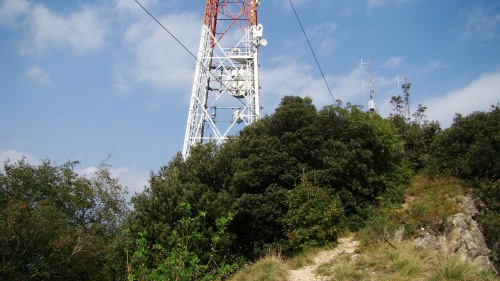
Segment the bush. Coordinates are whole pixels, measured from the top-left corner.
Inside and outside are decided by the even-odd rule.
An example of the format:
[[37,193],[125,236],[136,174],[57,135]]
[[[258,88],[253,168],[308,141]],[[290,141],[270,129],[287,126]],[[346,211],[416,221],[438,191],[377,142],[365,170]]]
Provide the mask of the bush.
[[343,229],[344,222],[345,218],[342,206],[338,196],[334,196],[324,189],[316,187],[306,181],[302,183],[294,189],[289,191],[287,197],[288,211],[285,220],[286,227],[285,232],[292,252],[296,252],[312,246],[319,246],[336,241],[339,234]]
[[[181,281],[198,280],[215,280],[229,275],[237,268],[236,264],[226,263],[224,250],[229,238],[226,232],[227,226],[233,217],[230,213],[227,217],[218,218],[216,222],[217,229],[213,233],[209,233],[205,228],[204,221],[207,213],[201,212],[193,217],[191,213],[191,206],[187,203],[182,203],[180,207],[183,213],[183,217],[175,223],[175,228],[167,234],[169,237],[167,245],[158,243],[150,245],[146,233],[139,233],[137,237],[129,239],[135,241],[130,247],[130,261],[128,265],[128,280],[177,280]],[[150,265],[150,260],[152,255],[156,256],[157,263]],[[210,250],[205,250],[200,244],[208,244]],[[129,236],[130,231],[126,231]]]

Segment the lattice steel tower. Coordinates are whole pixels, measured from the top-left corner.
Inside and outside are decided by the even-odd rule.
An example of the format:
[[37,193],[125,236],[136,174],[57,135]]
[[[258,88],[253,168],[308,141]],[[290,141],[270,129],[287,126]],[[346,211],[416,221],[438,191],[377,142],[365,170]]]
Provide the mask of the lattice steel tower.
[[191,147],[200,143],[213,142],[220,145],[231,135],[241,129],[241,125],[248,125],[260,118],[260,94],[258,65],[259,67],[258,56],[259,47],[267,45],[267,41],[262,38],[263,27],[257,21],[257,10],[260,0],[206,0],[206,7],[192,91],[182,154],[185,160],[189,155]]

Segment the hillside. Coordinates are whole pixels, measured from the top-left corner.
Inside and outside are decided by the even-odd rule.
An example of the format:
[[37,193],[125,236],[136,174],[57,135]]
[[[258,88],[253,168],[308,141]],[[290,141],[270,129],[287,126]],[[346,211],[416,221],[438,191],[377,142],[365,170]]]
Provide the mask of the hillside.
[[[259,280],[277,281],[282,280],[292,281],[337,280],[500,280],[494,273],[492,266],[487,257],[490,253],[476,224],[472,219],[477,211],[467,195],[467,189],[455,179],[446,179],[434,180],[420,175],[406,191],[404,204],[383,207],[375,214],[366,227],[344,239],[340,239],[338,244],[327,247],[332,249],[311,250],[289,259],[267,257],[238,272],[230,281]],[[463,218],[462,225],[456,223],[458,218]]]

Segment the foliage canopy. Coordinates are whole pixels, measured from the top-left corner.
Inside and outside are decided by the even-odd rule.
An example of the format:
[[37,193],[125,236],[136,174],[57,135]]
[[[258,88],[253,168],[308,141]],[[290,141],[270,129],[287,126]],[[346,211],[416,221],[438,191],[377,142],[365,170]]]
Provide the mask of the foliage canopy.
[[[270,251],[279,250],[286,254],[314,245],[319,245],[336,241],[338,235],[346,226],[354,229],[361,226],[373,207],[382,202],[401,199],[400,185],[408,180],[408,173],[404,165],[403,144],[391,123],[375,114],[364,112],[358,107],[348,104],[344,107],[340,101],[319,111],[313,106],[311,98],[289,97],[284,98],[274,114],[265,117],[242,130],[237,138],[230,139],[220,147],[213,144],[202,145],[192,149],[190,157],[184,162],[179,154],[170,163],[151,175],[150,187],[133,199],[134,208],[129,221],[131,237],[141,239],[141,247],[149,250],[162,246],[167,252],[156,251],[141,263],[152,270],[176,250],[171,240],[179,235],[178,226],[186,218],[179,207],[188,203],[193,214],[203,213],[203,223],[197,227],[196,235],[187,233],[179,238],[191,240],[189,251],[198,258],[197,263],[213,276],[223,277],[234,264],[263,255]],[[223,233],[218,233],[217,220],[232,217]],[[215,250],[207,239],[218,234],[222,242]],[[131,254],[141,249],[132,246]],[[135,266],[131,270],[140,271],[141,266]]]
[[122,245],[121,224],[128,210],[123,196],[125,192],[115,179],[111,178],[108,170],[102,164],[92,179],[80,176],[73,170],[78,162],[72,162],[59,166],[52,165],[48,160],[37,166],[33,166],[22,160],[16,163],[5,163],[4,168],[5,173],[0,173],[0,239],[1,257],[0,279],[5,280],[74,280],[78,279],[91,280],[110,280],[124,274],[123,252],[119,250]]

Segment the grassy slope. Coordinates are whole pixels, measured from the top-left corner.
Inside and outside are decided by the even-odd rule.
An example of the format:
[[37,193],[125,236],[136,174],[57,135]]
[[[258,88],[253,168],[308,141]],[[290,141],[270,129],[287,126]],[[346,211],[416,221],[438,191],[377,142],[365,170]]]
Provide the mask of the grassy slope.
[[452,254],[447,255],[442,252],[422,249],[415,246],[413,242],[409,241],[405,241],[400,243],[396,243],[396,249],[386,244],[381,244],[376,247],[365,248],[356,258],[345,256],[331,264],[321,266],[317,274],[330,277],[324,280],[378,280],[382,281],[391,280],[428,280],[433,281],[458,280],[462,281],[467,280],[498,280],[488,269],[478,268],[467,262],[462,261],[459,256]]
[[[461,211],[460,203],[464,194],[464,189],[457,179],[448,179],[432,180],[426,177],[421,176],[416,178],[413,184],[406,192],[406,202],[402,205],[388,205],[380,208],[379,213],[370,220],[365,228],[358,233],[358,238],[361,243],[359,253],[354,256],[348,255],[341,257],[331,264],[321,265],[317,271],[318,275],[327,276],[326,280],[464,280],[500,280],[488,269],[477,268],[466,261],[461,261],[459,257],[453,254],[444,254],[443,252],[418,248],[409,240],[398,242],[391,239],[397,230],[404,229],[404,237],[410,239],[415,237],[422,231],[433,233],[438,233],[447,217]],[[293,258],[286,262],[279,258],[273,257],[267,257],[242,270],[233,277],[230,281],[255,280],[286,280],[287,268],[296,268],[297,258]],[[302,253],[303,258],[309,256]]]
[[233,281],[286,281],[287,272],[286,265],[280,257],[271,255],[261,259],[254,264],[242,269],[235,274],[230,280]]

